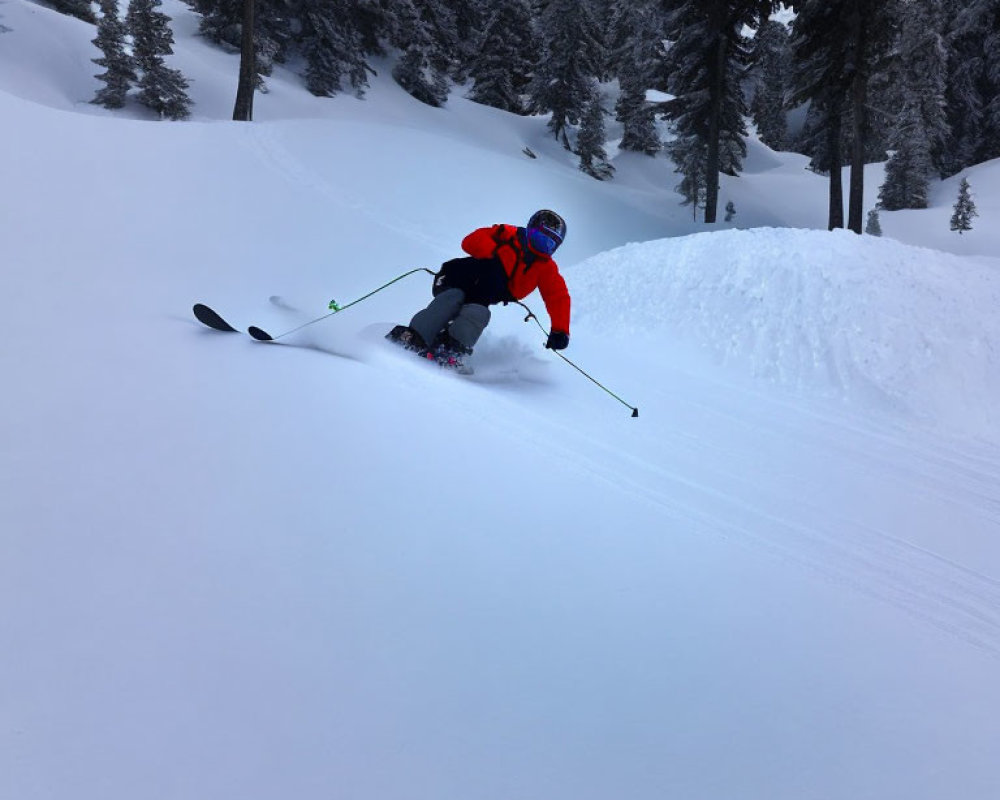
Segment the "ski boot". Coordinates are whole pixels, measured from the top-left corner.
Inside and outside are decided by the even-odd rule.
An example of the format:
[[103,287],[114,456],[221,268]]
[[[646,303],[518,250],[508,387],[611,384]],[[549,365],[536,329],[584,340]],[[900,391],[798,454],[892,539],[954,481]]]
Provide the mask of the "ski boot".
[[466,364],[464,359],[472,354],[472,348],[461,344],[446,332],[439,335],[435,341],[432,356],[440,366],[453,369],[462,374],[472,374],[472,368]]
[[420,334],[407,326],[397,325],[387,334],[385,338],[420,356],[429,357],[430,349],[424,341]]

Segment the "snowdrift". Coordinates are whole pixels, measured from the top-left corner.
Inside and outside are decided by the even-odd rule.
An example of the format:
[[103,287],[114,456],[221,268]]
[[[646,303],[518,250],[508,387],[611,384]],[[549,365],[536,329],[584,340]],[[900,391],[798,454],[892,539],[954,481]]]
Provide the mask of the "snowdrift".
[[742,373],[796,391],[817,393],[885,411],[905,412],[973,434],[996,434],[1000,427],[1000,320],[994,311],[1000,304],[1000,270],[993,264],[842,231],[757,229],[715,232],[622,247],[586,260],[572,274],[579,322],[607,335],[649,338],[692,345]]

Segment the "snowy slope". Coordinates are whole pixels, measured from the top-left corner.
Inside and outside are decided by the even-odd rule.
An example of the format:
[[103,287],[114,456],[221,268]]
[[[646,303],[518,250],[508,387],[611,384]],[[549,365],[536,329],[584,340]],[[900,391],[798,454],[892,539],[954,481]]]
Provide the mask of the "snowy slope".
[[[21,0],[0,3],[0,150],[0,286],[5,334],[0,373],[0,799],[127,798],[707,798],[994,798],[1000,794],[1000,545],[1000,454],[997,412],[997,237],[986,223],[1000,195],[993,163],[969,171],[982,218],[961,238],[947,230],[952,188],[943,184],[933,210],[883,215],[884,239],[825,233],[824,186],[798,159],[753,145],[747,175],[726,184],[739,209],[734,223],[707,234],[677,204],[668,163],[620,156],[617,181],[604,186],[581,175],[536,119],[514,119],[455,97],[439,112],[418,105],[380,77],[367,100],[310,98],[287,72],[276,75],[252,125],[228,123],[236,61],[195,38],[192,14],[176,4],[177,63],[193,78],[196,120],[168,125],[90,107],[92,28]],[[383,345],[381,334],[427,301],[429,277],[421,273],[274,346],[206,329],[191,318],[191,303],[206,301],[238,325],[287,331],[418,266],[436,267],[472,226],[520,219],[542,204],[564,211],[571,231],[559,258],[575,300],[570,357],[641,413],[638,417],[542,347],[543,335],[518,307],[497,308],[468,381],[411,360]]]

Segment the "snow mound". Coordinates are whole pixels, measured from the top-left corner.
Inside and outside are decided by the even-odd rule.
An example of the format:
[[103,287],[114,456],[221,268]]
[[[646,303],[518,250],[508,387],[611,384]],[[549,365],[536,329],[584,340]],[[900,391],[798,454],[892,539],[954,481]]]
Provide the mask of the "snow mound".
[[587,260],[572,271],[576,320],[589,328],[613,336],[648,337],[694,345],[713,354],[716,360],[783,387],[835,396],[874,407],[906,412],[980,436],[1000,432],[1000,317],[994,312],[1000,302],[1000,262],[978,261],[850,232],[762,229],[715,232],[622,247]]

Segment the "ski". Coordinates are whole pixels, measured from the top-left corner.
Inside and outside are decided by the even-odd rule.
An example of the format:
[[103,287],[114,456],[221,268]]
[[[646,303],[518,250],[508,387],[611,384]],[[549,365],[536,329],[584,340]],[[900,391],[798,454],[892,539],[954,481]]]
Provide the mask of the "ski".
[[256,326],[250,326],[247,331],[249,335],[258,341],[262,341],[266,342],[273,341],[273,337],[265,331]]
[[213,329],[224,332],[240,332],[227,322],[216,312],[206,305],[197,302],[193,307],[193,312],[196,319],[203,324]]
[[[193,312],[196,319],[206,326],[218,331],[239,333],[240,331],[225,320],[221,315],[205,304],[198,303],[193,306]],[[256,326],[251,326],[246,332],[257,341],[273,341],[273,337],[265,331]]]

